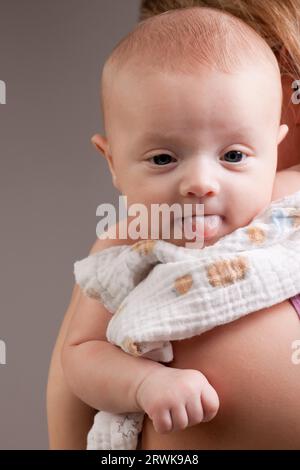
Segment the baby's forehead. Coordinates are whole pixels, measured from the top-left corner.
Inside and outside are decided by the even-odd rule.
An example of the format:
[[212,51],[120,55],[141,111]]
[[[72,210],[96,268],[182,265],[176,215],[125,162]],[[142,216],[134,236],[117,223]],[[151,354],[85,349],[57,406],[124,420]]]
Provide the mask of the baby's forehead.
[[195,66],[193,71],[183,73],[172,70],[163,72],[149,64],[143,65],[132,63],[118,73],[110,80],[105,102],[106,108],[110,108],[118,112],[119,106],[127,106],[132,105],[141,107],[150,100],[163,103],[167,101],[166,97],[175,98],[185,86],[196,97],[204,93],[206,98],[210,98],[213,105],[215,97],[223,101],[228,97],[238,104],[237,99],[241,93],[251,96],[251,101],[247,102],[248,106],[254,105],[258,101],[263,105],[270,105],[270,99],[281,108],[282,94],[281,79],[276,70],[269,65],[263,64],[245,64],[231,73],[225,73],[217,69],[199,65]]
[[209,64],[201,61],[194,61],[193,63],[187,58],[185,63],[180,55],[173,54],[170,64],[164,63],[164,54],[162,53],[161,58],[152,56],[143,58],[133,55],[121,66],[112,65],[108,63],[103,69],[101,81],[101,87],[102,95],[109,94],[109,90],[115,85],[122,88],[122,81],[128,80],[135,81],[143,80],[144,77],[150,75],[153,77],[157,74],[163,74],[170,75],[174,74],[178,76],[195,75],[197,74],[202,77],[209,72],[221,77],[224,73],[232,77],[238,74],[242,75],[245,70],[250,74],[256,75],[260,72],[269,80],[270,86],[277,86],[281,87],[281,79],[280,72],[277,61],[264,60],[262,57],[257,56],[256,60],[240,56],[237,64],[231,63],[232,66],[225,69],[214,63]]
[[[209,76],[204,75],[207,87],[204,94],[205,100],[197,86],[199,74],[181,76],[170,84],[166,81],[162,90],[153,90],[144,87],[146,81],[151,84],[152,78],[145,73],[143,81],[141,75],[129,74],[132,81],[133,93],[129,92],[128,83],[121,81],[124,86],[122,92],[112,93],[111,102],[107,108],[105,133],[113,146],[118,146],[122,136],[129,138],[132,149],[143,149],[151,146],[164,144],[192,148],[204,135],[214,143],[231,140],[244,140],[250,142],[254,141],[262,134],[271,130],[270,136],[279,124],[281,112],[279,101],[271,97],[277,95],[275,89],[274,94],[268,86],[267,76],[264,76],[264,87],[260,85],[259,80],[257,86],[250,90],[249,83],[253,86],[254,78],[252,74],[246,85],[244,81],[247,71],[240,75],[226,76],[228,82],[233,81],[230,91],[218,78],[224,75],[217,71],[215,81]],[[236,90],[237,80],[243,85]],[[215,90],[215,85],[220,87],[217,93]],[[208,87],[212,89],[208,92],[206,91]],[[197,88],[192,88],[195,83]]]

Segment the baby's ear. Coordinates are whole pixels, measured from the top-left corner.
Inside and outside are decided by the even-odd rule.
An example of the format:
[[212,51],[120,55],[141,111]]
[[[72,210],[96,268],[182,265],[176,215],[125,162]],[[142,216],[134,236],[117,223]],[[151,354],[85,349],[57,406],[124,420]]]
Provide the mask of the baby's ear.
[[108,141],[106,137],[102,136],[99,134],[95,134],[91,139],[92,144],[93,144],[97,151],[99,151],[104,157],[107,160],[112,177],[113,182],[114,186],[118,189],[116,176],[113,165],[113,161]]
[[108,142],[106,137],[102,136],[99,134],[95,134],[91,139],[91,141],[93,145],[96,149],[98,151],[104,155],[106,158],[107,153],[109,153],[109,147]]
[[280,125],[278,133],[277,145],[278,145],[284,140],[288,133],[289,129],[289,127],[285,124],[281,124],[283,125]]

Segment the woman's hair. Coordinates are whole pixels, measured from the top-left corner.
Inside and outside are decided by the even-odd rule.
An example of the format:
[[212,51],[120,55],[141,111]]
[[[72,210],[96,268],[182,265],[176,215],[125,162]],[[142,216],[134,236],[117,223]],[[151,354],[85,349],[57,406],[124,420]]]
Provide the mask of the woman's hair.
[[280,70],[282,75],[286,74],[290,76],[294,79],[300,79],[300,0],[142,0],[140,11],[140,20],[144,20],[150,17],[170,10],[197,6],[210,7],[225,11],[241,19],[255,30],[264,38],[275,54],[279,62]]

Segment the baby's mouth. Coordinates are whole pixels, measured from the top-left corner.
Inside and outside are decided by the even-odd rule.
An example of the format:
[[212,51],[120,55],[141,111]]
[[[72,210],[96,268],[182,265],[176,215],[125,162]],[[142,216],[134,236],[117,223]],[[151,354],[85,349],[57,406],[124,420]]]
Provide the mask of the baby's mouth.
[[222,216],[215,214],[208,214],[210,215],[198,216],[189,216],[182,218],[183,228],[185,235],[191,240],[196,237],[199,239],[208,240],[216,236],[220,228],[222,221]]

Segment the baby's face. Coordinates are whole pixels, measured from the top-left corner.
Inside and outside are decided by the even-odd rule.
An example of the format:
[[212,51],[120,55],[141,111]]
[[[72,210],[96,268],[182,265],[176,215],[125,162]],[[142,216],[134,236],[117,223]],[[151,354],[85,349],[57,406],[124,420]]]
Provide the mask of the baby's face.
[[[270,77],[265,77],[259,72],[248,70],[228,75],[201,67],[194,75],[161,74],[156,71],[127,72],[117,79],[112,89],[112,98],[108,115],[107,135],[118,189],[127,197],[128,205],[141,202],[150,210],[151,204],[180,204],[181,208],[186,204],[204,204],[204,214],[219,215],[216,231],[205,238],[204,245],[211,245],[223,236],[247,224],[270,203],[277,162],[277,145],[286,135],[286,126],[279,126],[278,121],[280,94],[274,85],[270,84]],[[176,245],[184,245],[187,240],[172,240]]]

